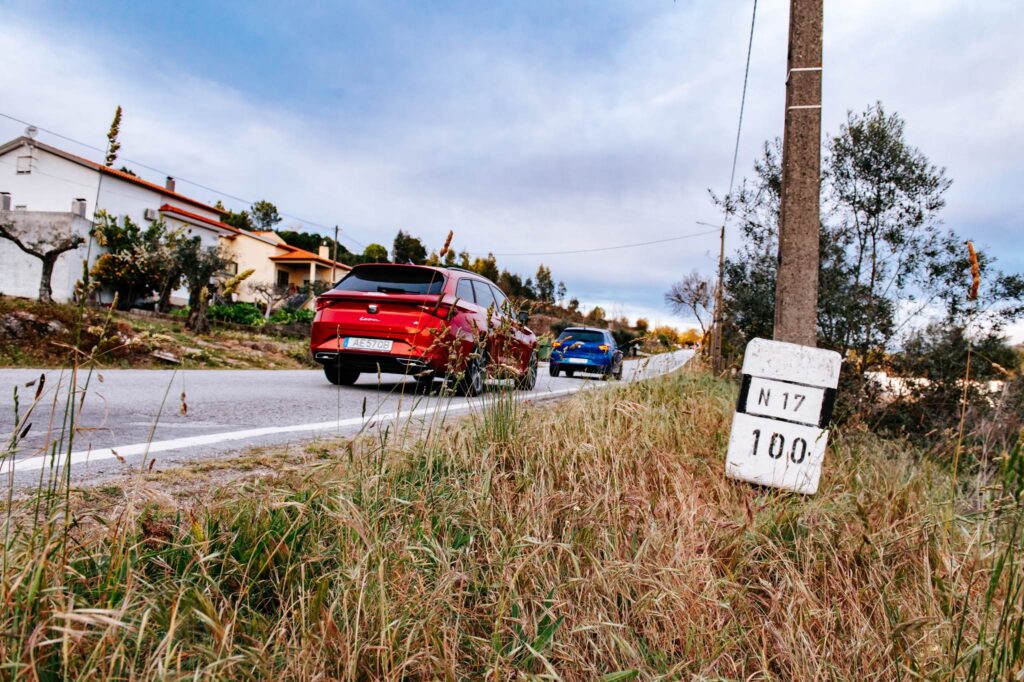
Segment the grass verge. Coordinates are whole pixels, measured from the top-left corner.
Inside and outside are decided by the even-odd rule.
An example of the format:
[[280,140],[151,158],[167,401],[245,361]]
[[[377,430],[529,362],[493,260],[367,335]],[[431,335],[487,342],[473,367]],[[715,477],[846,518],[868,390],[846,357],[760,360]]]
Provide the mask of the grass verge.
[[[734,387],[694,371],[613,389],[588,392],[542,407],[517,405],[498,392],[477,417],[335,445],[314,444],[296,466],[212,490],[200,503],[112,490],[60,504],[45,496],[10,503],[0,586],[0,658],[4,677],[94,679],[606,679],[1003,679],[1021,670],[1020,489],[1024,471],[1020,449],[1005,455],[1001,471],[951,487],[948,472],[899,445],[857,433],[834,437],[818,495],[806,498],[726,481],[722,464]],[[115,508],[95,514],[98,498]]]

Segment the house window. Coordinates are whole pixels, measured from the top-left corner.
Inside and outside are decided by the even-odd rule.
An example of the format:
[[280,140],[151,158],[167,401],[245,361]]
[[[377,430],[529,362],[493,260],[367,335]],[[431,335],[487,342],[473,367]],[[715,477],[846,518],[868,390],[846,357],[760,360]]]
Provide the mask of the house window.
[[226,268],[227,272],[232,275],[237,275],[239,270],[238,269],[238,262],[228,261]]
[[16,163],[16,174],[30,174],[32,169],[32,158],[29,154],[24,156],[18,156]]
[[287,272],[278,270],[277,275],[277,285],[280,287],[287,287],[289,283],[289,276]]
[[15,205],[13,210],[17,210],[22,211],[27,210],[27,205],[23,204],[19,205]]

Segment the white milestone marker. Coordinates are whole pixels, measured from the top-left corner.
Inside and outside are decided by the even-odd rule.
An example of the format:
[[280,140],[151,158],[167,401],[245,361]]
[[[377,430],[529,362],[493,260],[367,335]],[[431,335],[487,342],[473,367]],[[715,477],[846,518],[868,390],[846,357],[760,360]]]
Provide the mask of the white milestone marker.
[[840,353],[794,344],[754,338],[747,346],[742,369],[743,379],[732,427],[726,462],[726,473],[729,477],[757,484],[785,489],[805,494],[813,494],[817,491],[828,435],[827,426],[830,420],[841,367]]

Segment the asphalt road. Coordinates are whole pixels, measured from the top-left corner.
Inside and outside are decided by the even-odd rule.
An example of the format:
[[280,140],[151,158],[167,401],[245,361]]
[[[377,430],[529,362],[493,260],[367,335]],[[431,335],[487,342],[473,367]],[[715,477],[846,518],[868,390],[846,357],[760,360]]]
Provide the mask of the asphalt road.
[[[71,445],[62,436],[71,376],[63,370],[0,369],[0,431],[8,442],[15,423],[14,387],[18,387],[21,430],[30,422],[32,426],[13,456],[0,460],[0,475],[10,476],[12,461],[16,487],[30,485],[51,468],[51,452],[56,441],[64,462],[70,446],[73,481],[80,483],[124,473],[154,460],[161,466],[232,454],[246,448],[333,436],[345,436],[386,428],[395,421],[436,419],[438,415],[458,416],[481,408],[483,399],[441,397],[418,392],[411,378],[364,376],[352,387],[330,386],[320,370],[105,370],[77,376],[75,435]],[[523,400],[553,399],[581,390],[593,390],[616,384],[585,376],[551,378],[543,363],[535,390],[521,393]],[[683,365],[693,351],[679,351],[646,359],[626,361],[624,381],[632,381],[665,373]],[[25,385],[46,375],[44,391],[29,417],[25,416],[38,386]]]

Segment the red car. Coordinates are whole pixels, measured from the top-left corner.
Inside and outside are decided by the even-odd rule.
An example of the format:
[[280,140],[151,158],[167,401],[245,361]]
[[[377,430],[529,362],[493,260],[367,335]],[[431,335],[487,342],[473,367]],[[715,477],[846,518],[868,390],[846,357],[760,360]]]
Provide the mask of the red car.
[[435,378],[446,378],[463,395],[476,395],[483,390],[485,377],[515,378],[520,387],[529,391],[536,384],[537,338],[526,326],[526,312],[513,313],[507,298],[494,283],[477,274],[460,268],[389,264],[364,264],[355,267],[333,288],[317,298],[310,345],[314,360],[323,365],[326,378],[335,385],[352,385],[362,373],[387,373],[414,376],[421,382],[431,382]]

